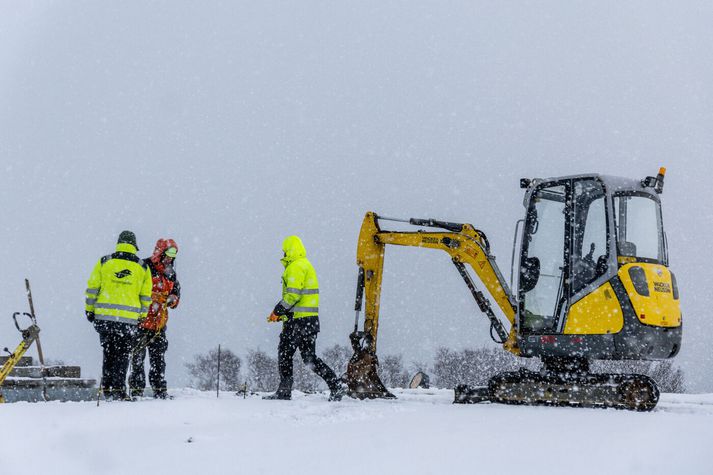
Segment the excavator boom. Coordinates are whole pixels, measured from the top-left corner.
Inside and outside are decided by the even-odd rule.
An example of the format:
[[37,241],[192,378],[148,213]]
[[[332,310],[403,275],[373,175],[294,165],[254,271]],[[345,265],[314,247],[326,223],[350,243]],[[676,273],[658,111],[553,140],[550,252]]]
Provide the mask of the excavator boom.
[[[516,304],[515,299],[496,263],[485,234],[468,224],[446,222],[430,219],[415,219],[403,220],[380,217],[375,212],[368,212],[363,221],[359,237],[357,256],[359,271],[355,309],[356,315],[354,331],[350,337],[354,351],[347,373],[347,381],[352,395],[359,398],[391,396],[378,378],[376,350],[385,249],[386,245],[393,245],[428,248],[444,251],[448,254],[481,310],[489,318],[491,326],[491,337],[514,355],[519,354],[515,327]],[[414,225],[445,229],[445,231],[423,231],[407,232],[382,230],[378,221],[401,221]],[[488,297],[477,289],[468,271],[468,267],[475,273],[508,321],[510,328],[509,333],[493,311]],[[358,327],[363,295],[366,296],[364,331],[360,332]]]

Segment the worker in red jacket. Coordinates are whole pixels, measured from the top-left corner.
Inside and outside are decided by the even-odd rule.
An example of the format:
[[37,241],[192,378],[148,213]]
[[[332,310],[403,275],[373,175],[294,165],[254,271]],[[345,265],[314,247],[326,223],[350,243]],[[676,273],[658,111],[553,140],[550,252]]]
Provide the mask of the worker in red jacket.
[[153,286],[152,291],[152,302],[149,307],[148,316],[139,323],[137,335],[132,352],[132,369],[129,381],[132,397],[139,397],[143,395],[146,384],[144,368],[144,360],[148,349],[150,365],[149,378],[154,397],[164,399],[168,397],[165,376],[165,353],[168,347],[168,342],[166,338],[166,326],[168,318],[168,308],[174,309],[178,306],[180,298],[180,284],[176,277],[175,268],[175,260],[178,250],[176,242],[172,239],[159,239],[151,257],[145,261],[151,273]]

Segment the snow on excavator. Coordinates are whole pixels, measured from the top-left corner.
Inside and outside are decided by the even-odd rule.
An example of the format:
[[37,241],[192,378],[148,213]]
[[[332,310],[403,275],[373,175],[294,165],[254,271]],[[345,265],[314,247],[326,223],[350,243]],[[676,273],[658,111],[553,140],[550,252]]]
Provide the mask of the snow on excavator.
[[[665,167],[656,176],[638,180],[592,174],[545,179],[523,179],[525,216],[516,225],[513,260],[515,292],[511,291],[495,261],[485,234],[471,225],[427,219],[392,219],[368,211],[361,227],[357,252],[358,275],[355,328],[350,338],[354,352],[346,372],[350,395],[357,398],[394,397],[378,378],[376,351],[385,245],[424,247],[444,251],[449,255],[482,312],[490,319],[491,337],[507,351],[524,358],[539,357],[543,364],[539,372],[524,370],[497,374],[482,389],[461,385],[456,388],[455,403],[497,402],[501,403],[615,407],[642,411],[654,409],[660,393],[655,381],[645,375],[590,373],[590,360],[655,360],[675,357],[681,347],[682,319],[676,278],[669,268],[666,237],[663,226],[660,199],[663,190]],[[440,231],[382,231],[380,222],[399,221]],[[492,311],[491,298],[508,321],[509,330]],[[363,332],[357,328],[365,295]],[[472,270],[489,295],[477,289]]]

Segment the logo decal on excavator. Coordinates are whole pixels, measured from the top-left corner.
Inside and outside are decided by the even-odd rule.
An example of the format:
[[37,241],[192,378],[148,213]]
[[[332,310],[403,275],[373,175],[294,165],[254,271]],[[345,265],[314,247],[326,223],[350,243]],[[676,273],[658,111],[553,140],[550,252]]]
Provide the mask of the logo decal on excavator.
[[663,282],[654,282],[654,291],[662,293],[670,293],[671,291],[671,287],[669,283]]
[[129,269],[125,269],[115,273],[115,276],[120,279],[130,276],[132,273]]
[[440,243],[439,242],[438,238],[430,237],[425,237],[425,235],[422,239],[422,243],[436,244]]

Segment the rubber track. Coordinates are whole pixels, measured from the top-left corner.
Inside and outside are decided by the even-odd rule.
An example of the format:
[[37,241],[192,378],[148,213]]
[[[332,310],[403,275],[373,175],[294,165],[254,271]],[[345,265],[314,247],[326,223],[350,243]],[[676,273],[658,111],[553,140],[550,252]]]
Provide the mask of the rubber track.
[[507,404],[546,405],[586,407],[607,407],[640,411],[651,411],[656,405],[659,398],[659,390],[654,380],[647,376],[638,374],[591,374],[570,378],[544,376],[534,372],[522,370],[517,372],[500,373],[490,380],[488,387],[489,401]]

